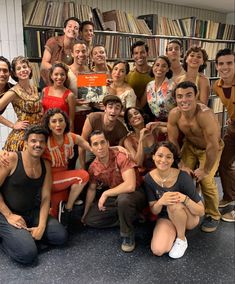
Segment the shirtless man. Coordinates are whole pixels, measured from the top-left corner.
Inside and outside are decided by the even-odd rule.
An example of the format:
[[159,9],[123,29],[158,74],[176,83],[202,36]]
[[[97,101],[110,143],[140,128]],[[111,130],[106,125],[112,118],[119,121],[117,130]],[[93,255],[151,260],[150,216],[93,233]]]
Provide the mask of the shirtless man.
[[206,215],[201,225],[201,230],[205,232],[212,232],[216,230],[220,219],[220,213],[218,209],[219,201],[218,189],[215,181],[214,176],[218,168],[223,147],[223,143],[220,137],[220,128],[217,120],[212,110],[202,104],[197,102],[197,88],[195,84],[188,81],[184,81],[177,85],[174,94],[176,98],[177,105],[169,114],[167,127],[169,140],[177,146],[179,150],[178,138],[180,130],[186,136],[181,150],[182,164],[182,168],[192,174],[201,185],[201,188],[205,204],[205,211]]

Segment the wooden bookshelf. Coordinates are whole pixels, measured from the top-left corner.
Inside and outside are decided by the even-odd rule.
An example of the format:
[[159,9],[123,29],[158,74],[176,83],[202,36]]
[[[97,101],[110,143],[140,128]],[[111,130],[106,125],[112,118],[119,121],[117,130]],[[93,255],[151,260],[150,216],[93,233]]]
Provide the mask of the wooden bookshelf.
[[[68,2],[42,1],[32,1],[23,6],[25,55],[34,63],[35,83],[39,79],[38,74],[39,71],[38,64],[42,55],[46,41],[49,37],[63,34],[63,30],[62,25],[65,19],[71,16],[77,16],[81,21],[90,20],[95,23],[95,33],[94,44],[103,44],[107,51],[108,61],[112,62],[119,59],[124,59],[132,62],[130,48],[133,43],[138,40],[143,40],[149,45],[149,60],[152,61],[159,55],[165,54],[166,47],[168,40],[176,38],[182,41],[184,53],[193,44],[199,45],[207,51],[209,59],[207,68],[205,74],[210,78],[211,86],[216,78],[217,74],[214,59],[216,54],[219,49],[228,48],[235,50],[235,26],[211,21],[200,20],[193,16],[180,19],[171,19],[164,17],[158,17],[156,14],[140,16],[139,20],[130,14],[118,10],[114,10],[102,13],[98,8],[92,8],[87,5],[81,5],[72,1]],[[210,102],[213,109],[217,115],[222,127],[222,134],[224,131],[226,117],[226,113],[221,103],[215,95],[211,94]],[[107,21],[109,21],[109,26],[115,27],[116,30],[105,30]],[[143,19],[148,19],[146,23]],[[57,8],[57,12],[53,13]]]

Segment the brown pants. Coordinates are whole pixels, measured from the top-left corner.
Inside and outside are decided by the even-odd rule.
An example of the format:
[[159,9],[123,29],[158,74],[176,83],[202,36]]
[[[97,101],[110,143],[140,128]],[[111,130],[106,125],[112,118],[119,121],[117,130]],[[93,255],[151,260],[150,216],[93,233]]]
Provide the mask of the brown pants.
[[120,223],[120,233],[122,237],[128,237],[134,234],[134,227],[133,222],[137,219],[138,215],[147,205],[147,201],[143,189],[139,188],[135,192],[129,193],[125,193],[121,194],[116,197],[111,197],[107,199],[105,203],[106,209],[105,211],[100,211],[98,207],[98,200],[92,205],[86,216],[85,220],[86,224],[92,227],[99,228],[105,228],[117,226]]
[[219,167],[219,172],[223,189],[223,193],[224,193],[223,199],[227,201],[234,201],[235,199],[235,125],[229,125],[227,129],[226,133],[224,137],[224,141],[225,145],[222,154]]

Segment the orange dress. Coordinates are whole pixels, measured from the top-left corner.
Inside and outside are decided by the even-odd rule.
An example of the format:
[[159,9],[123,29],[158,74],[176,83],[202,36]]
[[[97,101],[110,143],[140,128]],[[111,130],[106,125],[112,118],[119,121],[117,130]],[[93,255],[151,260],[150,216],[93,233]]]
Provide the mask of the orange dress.
[[43,155],[43,157],[51,162],[52,170],[52,174],[53,182],[52,191],[60,191],[65,189],[69,187],[73,184],[80,183],[80,184],[85,183],[89,180],[89,175],[86,171],[81,169],[77,170],[68,170],[68,165],[69,159],[72,159],[74,155],[74,150],[73,150],[75,143],[76,138],[76,134],[70,132],[65,134],[64,135],[64,144],[61,146],[59,146],[53,136],[49,136],[47,143],[47,147]]
[[61,200],[67,200],[69,195],[70,186],[74,184],[82,184],[86,183],[89,179],[89,175],[86,171],[81,169],[77,170],[68,170],[68,162],[74,155],[74,146],[76,138],[76,134],[70,132],[65,134],[64,135],[64,143],[62,146],[58,145],[56,141],[53,136],[49,137],[47,143],[47,147],[43,155],[43,157],[51,162],[52,170],[52,186],[51,203],[51,207],[50,214],[56,218],[58,214],[58,207]]

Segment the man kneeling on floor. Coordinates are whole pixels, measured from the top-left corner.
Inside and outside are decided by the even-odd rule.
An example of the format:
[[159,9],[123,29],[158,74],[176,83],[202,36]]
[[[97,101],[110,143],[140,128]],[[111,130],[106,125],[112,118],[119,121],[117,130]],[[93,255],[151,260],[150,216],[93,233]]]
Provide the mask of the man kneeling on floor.
[[57,220],[50,216],[48,217],[50,204],[51,180],[50,165],[41,158],[46,146],[46,142],[48,134],[46,130],[40,126],[35,125],[27,129],[25,133],[25,150],[22,152],[9,152],[9,162],[8,166],[4,166],[0,165],[0,236],[2,247],[6,253],[16,261],[25,264],[32,263],[36,258],[38,253],[37,248],[38,241],[41,240],[54,245],[63,245],[67,240],[67,234],[64,228]]
[[121,152],[117,149],[111,149],[109,146],[109,142],[102,131],[97,130],[90,134],[89,141],[92,151],[96,157],[96,158],[89,167],[90,183],[87,194],[84,214],[82,218],[83,223],[92,227],[103,228],[112,227],[120,224],[120,232],[122,239],[121,249],[125,252],[130,252],[134,250],[135,246],[134,227],[133,222],[137,219],[138,215],[147,205],[146,197],[140,186],[140,181],[137,172],[136,164],[125,153]]

